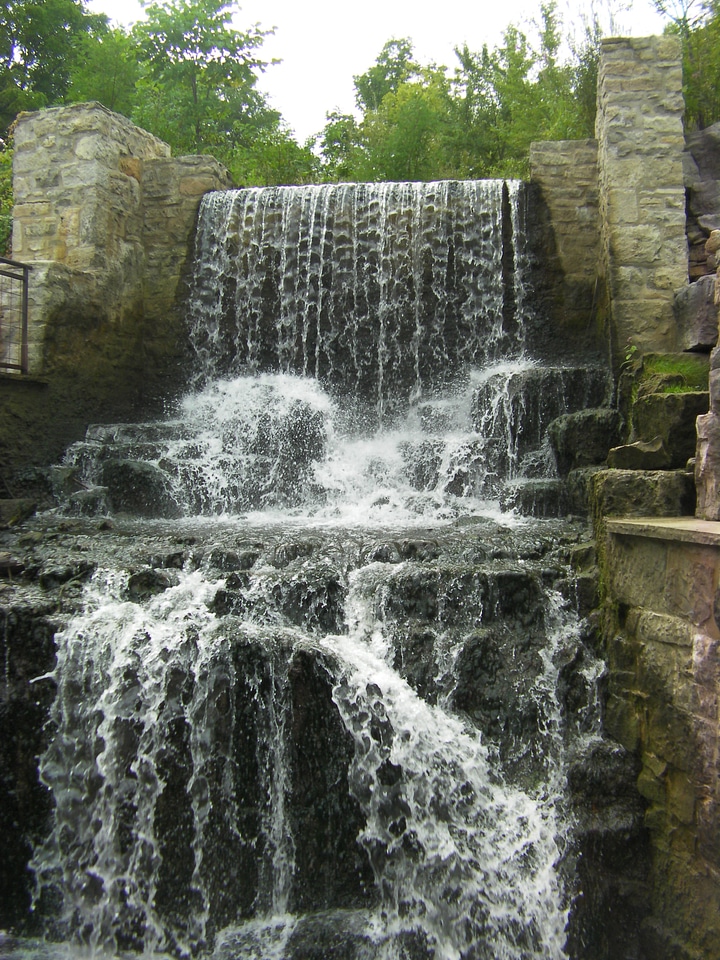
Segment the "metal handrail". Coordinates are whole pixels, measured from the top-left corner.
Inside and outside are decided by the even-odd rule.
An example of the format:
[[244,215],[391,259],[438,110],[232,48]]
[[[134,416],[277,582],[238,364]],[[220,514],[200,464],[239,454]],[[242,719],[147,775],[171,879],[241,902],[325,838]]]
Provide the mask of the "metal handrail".
[[[0,355],[0,370],[17,370],[23,374],[29,373],[28,348],[28,294],[30,265],[0,256],[0,277],[7,277],[22,284],[21,291],[19,318],[12,315],[17,311],[11,309],[10,324],[20,323],[20,354],[19,363],[7,360]],[[7,321],[0,302],[0,336]]]

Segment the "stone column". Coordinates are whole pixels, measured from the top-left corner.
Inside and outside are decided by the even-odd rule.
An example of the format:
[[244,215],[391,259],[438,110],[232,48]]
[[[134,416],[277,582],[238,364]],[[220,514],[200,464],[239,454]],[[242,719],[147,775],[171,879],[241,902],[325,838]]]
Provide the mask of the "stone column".
[[14,176],[13,257],[34,267],[30,275],[30,369],[33,374],[47,374],[48,342],[54,341],[66,355],[77,349],[79,363],[85,362],[86,343],[97,340],[100,349],[137,353],[139,340],[157,363],[168,342],[179,339],[170,328],[176,292],[192,236],[198,207],[203,193],[231,185],[227,171],[212,157],[171,158],[168,145],[98,103],[59,107],[20,116],[15,133]]
[[602,41],[598,82],[597,136],[601,218],[601,270],[607,288],[611,343],[616,368],[622,363],[629,340],[642,352],[676,350],[677,338],[673,313],[673,293],[687,282],[687,254],[682,157],[684,143],[681,51],[678,38],[664,37],[607,39]]

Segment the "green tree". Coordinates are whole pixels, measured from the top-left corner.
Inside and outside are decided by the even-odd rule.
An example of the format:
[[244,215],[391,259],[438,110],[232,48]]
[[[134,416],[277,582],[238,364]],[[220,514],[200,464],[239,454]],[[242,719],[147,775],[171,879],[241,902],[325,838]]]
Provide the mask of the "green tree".
[[289,131],[281,125],[275,125],[258,131],[245,142],[236,145],[226,161],[234,182],[244,186],[289,185],[313,183],[320,179],[319,161],[309,145],[300,146]]
[[720,2],[716,0],[654,0],[655,8],[668,19],[668,32],[678,35],[682,43],[683,65],[683,89],[685,101],[685,129],[701,129],[720,120]]
[[0,256],[7,256],[11,253],[12,216],[13,200],[12,177],[12,147],[8,145],[0,150]]
[[74,60],[74,47],[77,37],[102,28],[107,18],[86,13],[83,0],[1,0],[0,5],[0,137],[4,138],[17,113],[24,109],[32,109],[61,101],[68,89]]
[[77,38],[74,47],[75,65],[72,70],[66,99],[72,102],[98,101],[109,109],[127,116],[131,115],[137,103],[136,85],[139,77],[139,67],[136,54],[136,45],[130,36],[120,28],[112,29],[107,28],[93,33],[84,34]]
[[262,127],[266,119],[278,116],[268,109],[265,99],[256,88],[257,73],[268,65],[256,55],[267,33],[256,26],[244,33],[231,27],[231,19],[238,6],[221,0],[162,0],[146,6],[147,20],[134,25],[133,38],[137,44],[141,68],[137,85],[138,101],[132,118],[169,143],[177,153],[215,152],[222,158],[242,136],[244,127]]
[[447,139],[452,110],[449,83],[443,70],[428,66],[419,79],[401,82],[396,89],[385,94],[379,108],[366,114],[362,129],[365,148],[358,171],[362,180],[380,181],[384,180],[409,181],[442,178],[456,174],[447,154]]
[[336,111],[326,115],[326,124],[322,132],[316,139],[316,144],[319,150],[321,161],[321,178],[327,182],[349,181],[357,178],[357,171],[361,166],[365,151],[362,134],[357,120],[353,115],[340,113]]
[[386,42],[376,60],[375,64],[364,73],[353,77],[356,94],[356,104],[364,112],[378,110],[387,94],[397,92],[400,84],[420,74],[420,65],[415,62],[412,44],[408,38],[392,39]]

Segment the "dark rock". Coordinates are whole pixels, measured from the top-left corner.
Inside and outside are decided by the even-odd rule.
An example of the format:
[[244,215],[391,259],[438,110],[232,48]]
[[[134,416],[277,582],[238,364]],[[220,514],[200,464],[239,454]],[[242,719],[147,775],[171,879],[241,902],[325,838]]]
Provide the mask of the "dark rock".
[[716,277],[710,275],[701,278],[696,282],[684,287],[676,293],[673,306],[678,331],[679,345],[683,350],[708,352],[718,341],[718,307],[715,302]]
[[599,466],[594,466],[570,471],[565,481],[568,512],[573,515],[582,516],[589,514],[590,510],[590,494],[592,477],[603,468]]
[[517,510],[521,515],[541,518],[560,517],[568,514],[568,499],[566,487],[562,480],[550,479],[538,479],[536,480],[519,480],[508,484],[500,500],[502,508],[506,510]]
[[[5,678],[0,701],[0,829],[3,839],[3,853],[0,859],[0,928],[18,931],[32,931],[33,916],[30,909],[33,880],[28,865],[34,844],[46,836],[52,807],[49,793],[38,779],[37,756],[43,752],[52,733],[49,714],[55,691],[55,683],[49,675],[55,667],[54,629],[51,608],[5,605],[0,641],[0,662],[5,663]],[[0,942],[0,956],[4,946]]]
[[112,459],[103,463],[102,472],[102,484],[107,487],[108,495],[114,511],[131,513],[141,517],[151,517],[174,518],[180,516],[181,510],[173,494],[171,479],[163,470],[153,464],[142,461]]
[[633,440],[653,440],[657,437],[661,437],[668,452],[671,468],[682,468],[695,454],[697,441],[696,426],[697,417],[707,413],[709,408],[709,394],[704,392],[688,392],[669,394],[653,394],[638,399],[633,406]]
[[238,571],[246,571],[251,569],[260,557],[260,550],[244,550],[240,552],[232,550],[216,548],[210,552],[207,558],[210,565],[223,572]]
[[103,486],[96,486],[88,489],[79,490],[71,495],[68,500],[66,510],[70,516],[97,516],[111,511],[107,496],[108,490]]
[[619,417],[615,410],[604,408],[582,411],[562,416],[551,422],[548,428],[548,436],[555,458],[559,474],[564,477],[572,470],[605,463],[608,451],[619,440]]
[[36,502],[32,500],[20,498],[21,499],[0,499],[0,526],[13,526],[21,522],[31,516],[36,511]]
[[129,577],[127,585],[127,594],[130,599],[137,600],[160,594],[175,584],[175,580],[164,571],[155,569],[148,569],[134,573]]
[[593,516],[600,518],[613,516],[642,517],[663,517],[692,516],[695,511],[695,485],[693,475],[685,470],[660,471],[604,470],[594,475],[591,482],[591,497]]
[[403,540],[398,546],[400,557],[404,560],[411,560],[428,561],[436,559],[441,553],[440,547],[436,541],[424,540]]
[[661,470],[670,468],[670,456],[661,436],[649,441],[640,441],[612,448],[608,454],[607,463],[610,468],[629,470]]
[[11,553],[4,551],[0,551],[0,576],[7,577],[15,576],[21,573],[25,568],[25,563]]
[[578,574],[571,578],[556,581],[555,587],[576,611],[579,617],[585,617],[599,605],[599,573],[595,571]]
[[56,564],[48,563],[43,565],[38,575],[38,580],[42,589],[51,590],[74,581],[81,582],[88,578],[96,570],[96,564],[88,560],[82,560],[73,563],[63,564]]

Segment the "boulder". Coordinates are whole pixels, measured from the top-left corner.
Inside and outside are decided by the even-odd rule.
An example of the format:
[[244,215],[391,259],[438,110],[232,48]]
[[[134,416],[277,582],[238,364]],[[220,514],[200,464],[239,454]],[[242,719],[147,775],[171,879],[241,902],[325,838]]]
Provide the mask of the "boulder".
[[171,518],[179,516],[181,512],[180,507],[172,495],[170,477],[162,470],[153,464],[141,461],[129,460],[108,460],[103,464],[102,479],[114,511],[131,513],[141,517],[152,517]]
[[695,481],[697,493],[697,505],[696,514],[699,518],[709,520],[720,520],[720,417],[713,412],[697,417],[697,451],[695,465]]
[[661,437],[657,436],[652,441],[640,441],[612,448],[609,453],[607,460],[608,466],[615,469],[634,470],[662,470],[670,467],[670,456]]
[[619,439],[619,419],[617,411],[607,408],[597,408],[564,415],[552,421],[548,429],[548,436],[560,475],[565,477],[572,470],[604,463],[607,457],[608,451]]
[[596,517],[672,517],[693,515],[695,508],[695,487],[693,474],[685,470],[660,471],[606,470],[595,474],[591,481],[592,489],[591,497],[593,512]]
[[676,293],[673,306],[678,332],[679,346],[686,351],[709,351],[718,341],[718,308],[715,301],[716,277],[710,274],[682,288]]
[[688,460],[695,456],[696,444],[696,420],[699,415],[707,413],[709,406],[709,396],[707,392],[691,392],[663,394],[657,393],[637,398],[632,410],[633,426],[633,441],[640,440],[651,441],[660,436],[670,457],[669,468],[679,468],[685,466]]

